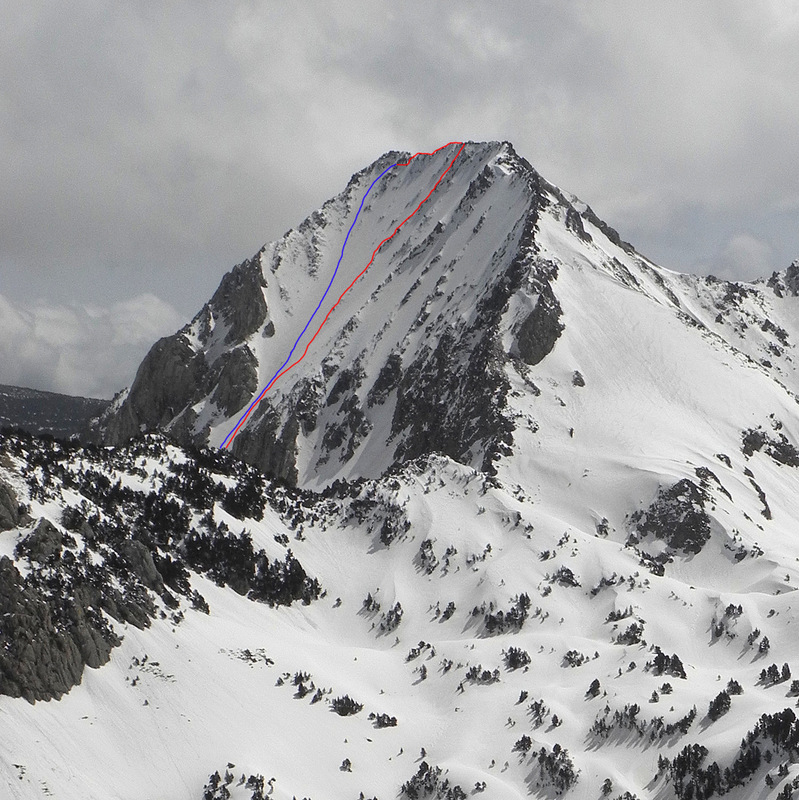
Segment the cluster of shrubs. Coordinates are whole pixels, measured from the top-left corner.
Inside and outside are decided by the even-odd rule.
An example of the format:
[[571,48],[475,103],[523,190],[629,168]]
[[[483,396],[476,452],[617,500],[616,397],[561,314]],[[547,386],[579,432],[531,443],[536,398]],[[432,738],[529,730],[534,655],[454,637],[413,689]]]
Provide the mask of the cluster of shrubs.
[[[634,611],[632,606],[627,606],[626,608],[617,610],[612,610],[608,615],[605,621],[608,622],[616,622],[629,617],[633,615]],[[611,581],[610,585],[611,585],[616,581]]]
[[529,665],[531,662],[531,658],[528,651],[512,646],[502,653],[506,667],[510,670],[514,670]]
[[531,716],[532,724],[535,727],[540,727],[548,716],[550,710],[546,705],[543,700],[536,700],[531,703],[529,707],[529,712]]
[[578,773],[567,749],[563,748],[556,742],[549,751],[542,746],[537,755],[537,759],[540,771],[539,784],[545,787],[554,787],[556,794],[562,794],[575,786],[578,780]]
[[731,707],[731,700],[730,695],[726,690],[722,690],[714,699],[710,701],[707,714],[709,719],[714,722],[729,711]]
[[489,612],[484,616],[485,629],[488,634],[503,633],[508,630],[521,630],[528,616],[531,603],[528,593],[521,593],[518,597],[514,599],[512,607],[506,611],[499,610],[494,613]]
[[531,749],[533,744],[531,737],[525,733],[515,743],[512,749],[512,752],[517,752],[523,755],[527,755]]
[[498,682],[500,681],[500,671],[496,668],[492,671],[489,669],[484,669],[481,664],[473,665],[466,671],[466,679],[472,683],[486,685]]
[[[379,541],[388,548],[394,540],[404,535],[412,526],[403,508],[393,500],[381,494],[376,481],[361,478],[348,483],[338,480],[334,481],[322,494],[326,497],[349,497],[348,509],[343,521],[355,520],[360,524],[367,523],[370,532],[379,526]],[[401,485],[394,478],[388,488],[397,491]]]
[[686,734],[697,716],[697,711],[695,706],[684,716],[671,723],[666,723],[663,716],[657,716],[649,720],[643,720],[638,717],[641,709],[638,704],[625,704],[622,710],[617,709],[610,715],[610,707],[606,705],[602,714],[597,716],[589,731],[592,736],[601,739],[607,739],[613,731],[618,730],[634,731],[642,740],[645,736],[651,742]]
[[368,715],[368,720],[373,721],[375,728],[397,727],[397,718],[386,713],[378,713],[372,712]]
[[410,800],[427,800],[427,798],[436,798],[436,800],[466,800],[467,796],[465,792],[459,785],[450,783],[449,779],[443,776],[441,767],[429,765],[426,761],[422,761],[415,775],[405,782],[400,789],[400,795]]
[[563,659],[562,666],[573,668],[581,666],[590,660],[590,657],[574,649],[571,649],[564,654]]
[[419,657],[424,650],[432,651],[430,655],[435,655],[435,650],[428,642],[420,641],[417,646],[416,646],[411,649],[406,657],[406,662],[409,662]]
[[744,608],[740,605],[729,604],[725,609],[723,616],[720,620],[713,619],[711,627],[712,633],[713,640],[720,638],[725,632],[731,640],[736,636],[735,632],[730,629],[735,620],[741,616]]
[[385,633],[393,631],[398,627],[402,620],[403,614],[403,608],[398,600],[383,616],[380,625],[380,630]]
[[317,579],[309,577],[302,566],[289,549],[282,560],[270,560],[263,549],[255,551],[249,533],[233,534],[224,526],[220,525],[209,532],[192,531],[181,545],[187,563],[192,569],[206,574],[221,586],[228,585],[240,594],[272,606],[287,605],[299,600],[307,605],[321,595],[321,587]]
[[[763,714],[752,730],[747,732],[731,764],[723,768],[716,762],[705,765],[708,749],[698,744],[688,745],[671,760],[660,755],[658,762],[658,773],[663,774],[671,781],[674,792],[678,800],[706,800],[716,795],[723,795],[738,787],[742,787],[759,769],[764,759],[768,762],[774,757],[770,747],[794,759],[799,753],[799,723],[792,709],[787,708],[774,714]],[[787,797],[791,798],[793,789],[789,786]],[[766,744],[771,746],[764,751]]]
[[656,654],[653,660],[646,664],[647,669],[651,669],[656,676],[665,674],[682,679],[686,679],[686,675],[684,667],[681,660],[677,654],[672,654],[670,657],[661,651],[660,647],[656,645],[654,647]]
[[[232,764],[226,770],[223,776],[218,770],[211,774],[208,781],[203,788],[203,800],[228,800],[231,796],[229,787],[234,784],[235,778],[230,771]],[[264,800],[271,792],[271,784],[268,794],[265,789],[266,785],[264,776],[259,774],[246,777],[243,773],[235,786],[244,786],[246,790],[251,790],[251,800]]]
[[438,559],[434,552],[432,540],[428,538],[421,543],[418,555],[419,564],[428,575],[434,572],[439,563]]
[[556,572],[551,577],[549,582],[556,583],[562,586],[569,587],[578,587],[581,585],[571,569],[565,566],[560,566]]
[[334,712],[341,716],[349,716],[359,713],[363,708],[363,704],[356,701],[346,694],[345,695],[335,698],[331,701],[331,707]]
[[643,625],[638,622],[632,622],[625,630],[621,632],[615,637],[614,642],[623,645],[632,645],[642,643],[642,637],[644,629]]
[[376,613],[380,611],[380,604],[378,600],[369,592],[363,602],[362,606],[365,611],[369,613]]
[[758,680],[765,685],[769,686],[788,681],[791,677],[791,671],[789,665],[786,663],[783,664],[781,670],[777,665],[773,663],[767,668],[762,669]]

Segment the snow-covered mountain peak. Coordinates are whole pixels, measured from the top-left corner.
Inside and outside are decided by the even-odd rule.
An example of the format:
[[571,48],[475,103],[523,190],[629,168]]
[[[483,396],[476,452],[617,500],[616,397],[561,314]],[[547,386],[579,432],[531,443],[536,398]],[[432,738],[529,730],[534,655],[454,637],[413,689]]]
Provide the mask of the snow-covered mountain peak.
[[[354,176],[345,189],[297,227],[232,270],[194,320],[153,347],[132,384],[107,410],[100,432],[108,447],[88,447],[19,435],[0,436],[0,657],[1,771],[14,798],[171,797],[188,800],[391,797],[409,800],[574,796],[617,800],[788,797],[799,784],[794,637],[799,465],[797,264],[765,281],[744,283],[678,274],[648,261],[586,205],[543,179],[508,143],[466,143],[421,156],[391,152]],[[275,381],[226,451],[218,447],[282,365],[295,365]]]
[[[660,268],[641,255],[586,205],[545,180],[508,142],[452,144],[430,154],[388,153],[352,177],[345,189],[292,230],[226,275],[212,299],[186,328],[154,345],[125,398],[105,416],[102,436],[108,442],[121,442],[142,430],[165,429],[184,443],[222,445],[270,474],[309,486],[321,486],[340,477],[377,476],[394,463],[435,451],[488,471],[520,436],[509,395],[520,374],[532,370],[599,373],[615,387],[633,364],[643,360],[642,380],[656,379],[646,390],[669,395],[669,386],[656,387],[663,377],[686,366],[682,355],[657,343],[685,339],[682,347],[704,353],[714,365],[739,357],[787,397],[799,389],[791,358],[796,322],[783,318],[780,303],[791,294],[792,269],[771,288],[701,279]],[[284,367],[290,367],[265,393],[233,439],[230,434],[253,401]],[[652,373],[652,357],[676,359]],[[515,390],[536,398],[524,380]]]

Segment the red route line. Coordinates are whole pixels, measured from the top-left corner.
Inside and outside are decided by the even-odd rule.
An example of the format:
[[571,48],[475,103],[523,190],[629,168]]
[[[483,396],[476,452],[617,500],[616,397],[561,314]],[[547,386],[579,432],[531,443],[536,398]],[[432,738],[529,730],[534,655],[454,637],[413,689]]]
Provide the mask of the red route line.
[[306,346],[304,351],[299,358],[276,375],[261,393],[261,397],[256,405],[249,409],[247,414],[239,421],[224,449],[229,448],[241,428],[246,422],[249,415],[257,406],[264,395],[280,377],[300,363],[307,354],[311,345],[326,323],[332,313],[344,297],[354,285],[364,274],[372,264],[379,250],[397,234],[405,223],[414,216],[437,188],[452,167],[465,146],[463,142],[451,142],[430,153],[419,152],[412,156],[405,162],[399,162],[394,166],[406,166],[419,155],[432,155],[454,144],[460,144],[461,146],[446,169],[440,176],[431,190],[423,199],[412,213],[399,224],[391,235],[384,239],[375,249],[369,262],[342,293],[336,302],[331,308]]

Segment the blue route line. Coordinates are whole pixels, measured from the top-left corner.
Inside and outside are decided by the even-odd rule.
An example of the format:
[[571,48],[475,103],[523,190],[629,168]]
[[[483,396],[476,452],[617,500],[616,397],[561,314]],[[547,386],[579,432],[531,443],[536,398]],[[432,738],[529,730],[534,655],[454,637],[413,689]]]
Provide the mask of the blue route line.
[[342,260],[349,237],[356,223],[365,202],[366,198],[373,187],[386,173],[397,165],[396,163],[386,168],[372,183],[364,195],[352,224],[345,238],[339,258],[329,284],[318,304],[293,346],[287,358],[260,394],[250,405],[225,438],[220,447],[224,449],[228,441],[234,433],[243,419],[247,417],[252,409],[260,402],[267,390],[272,384],[280,373],[289,362],[302,338],[324,301],[333,283]]

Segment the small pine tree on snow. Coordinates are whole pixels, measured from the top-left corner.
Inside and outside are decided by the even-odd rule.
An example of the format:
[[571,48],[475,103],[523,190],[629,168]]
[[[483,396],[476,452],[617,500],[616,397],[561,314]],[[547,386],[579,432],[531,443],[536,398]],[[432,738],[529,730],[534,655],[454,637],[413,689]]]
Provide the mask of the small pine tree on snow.
[[512,749],[514,753],[515,752],[519,752],[523,754],[527,754],[530,750],[532,746],[532,741],[530,737],[525,734],[521,738],[517,740]]
[[722,691],[710,702],[708,710],[708,717],[713,721],[715,721],[728,712],[731,706],[730,696],[726,691]]
[[347,695],[338,697],[331,701],[332,709],[341,716],[346,716],[356,714],[362,710],[363,704],[359,703],[351,698]]
[[743,694],[743,689],[741,685],[738,681],[734,679],[729,679],[727,686],[727,691],[729,695],[738,695]]

